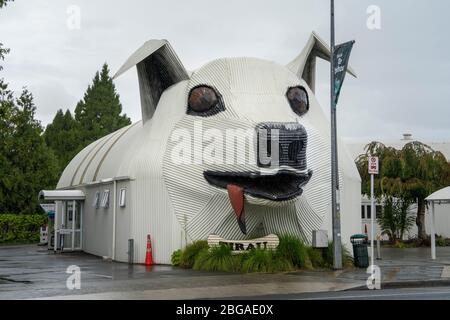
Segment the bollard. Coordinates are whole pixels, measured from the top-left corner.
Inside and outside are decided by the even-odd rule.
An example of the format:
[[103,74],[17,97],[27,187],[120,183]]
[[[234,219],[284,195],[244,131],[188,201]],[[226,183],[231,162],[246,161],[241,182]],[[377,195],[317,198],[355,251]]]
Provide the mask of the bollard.
[[380,242],[381,240],[381,236],[379,235],[377,235],[377,260],[382,260],[381,255],[381,246]]

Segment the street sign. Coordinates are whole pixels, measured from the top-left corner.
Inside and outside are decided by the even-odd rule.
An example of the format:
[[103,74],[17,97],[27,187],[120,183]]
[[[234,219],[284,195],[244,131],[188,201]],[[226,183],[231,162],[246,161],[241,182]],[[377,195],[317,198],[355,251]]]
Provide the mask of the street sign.
[[371,156],[369,157],[368,168],[368,173],[372,175],[378,175],[379,173],[379,161],[378,157]]

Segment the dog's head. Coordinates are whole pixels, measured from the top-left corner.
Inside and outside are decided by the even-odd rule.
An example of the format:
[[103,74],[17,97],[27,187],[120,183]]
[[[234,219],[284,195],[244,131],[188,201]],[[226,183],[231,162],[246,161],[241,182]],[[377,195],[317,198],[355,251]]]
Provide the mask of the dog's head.
[[[238,224],[234,224],[244,235],[266,221],[267,225],[275,226],[278,222],[266,220],[280,219],[279,225],[285,224],[283,212],[294,214],[295,225],[306,235],[305,229],[320,227],[326,206],[323,199],[329,192],[329,150],[327,121],[314,95],[315,57],[329,59],[329,51],[322,41],[313,34],[303,52],[286,67],[270,61],[253,58],[227,58],[215,60],[191,73],[186,71],[167,41],[149,41],[127,61],[118,74],[136,64],[138,69],[144,126],[153,122],[166,123],[171,133],[164,138],[167,145],[163,160],[163,176],[177,218],[191,234],[192,238],[200,238],[210,233],[220,233],[233,226],[227,223],[230,216],[237,218]],[[273,231],[267,226],[262,226],[268,232]],[[265,210],[267,218],[260,216]]]

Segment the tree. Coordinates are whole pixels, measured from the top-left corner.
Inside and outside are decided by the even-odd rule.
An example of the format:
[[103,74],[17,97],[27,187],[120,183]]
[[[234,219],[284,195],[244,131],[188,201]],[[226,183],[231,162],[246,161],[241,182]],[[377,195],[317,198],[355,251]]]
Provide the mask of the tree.
[[[0,213],[35,213],[39,209],[37,195],[40,190],[54,185],[56,180],[56,159],[53,153],[46,145],[42,135],[42,128],[39,121],[34,118],[36,109],[32,95],[25,87],[19,97],[15,97],[13,92],[8,89],[8,83],[0,77]],[[0,42],[0,60],[3,61],[5,56],[9,51]],[[10,0],[0,0],[0,8],[4,7]]]
[[0,8],[1,8],[7,5],[8,2],[11,2],[15,0],[0,0]]
[[[10,50],[9,48],[5,48],[3,47],[3,43],[0,42],[0,60],[2,60],[3,61],[6,54],[8,54]],[[0,0],[0,8],[6,6],[8,1],[14,1],[12,0]],[[0,72],[3,68],[0,64]]]
[[39,122],[34,117],[36,108],[33,101],[33,95],[25,88],[19,97],[15,98],[13,92],[8,89],[8,85],[1,78],[0,83],[0,212],[24,213],[34,213],[39,209],[37,195],[39,191],[52,186],[56,180],[56,159],[52,151],[47,147],[41,134],[42,128]]
[[362,190],[363,194],[369,194],[370,182],[370,178],[367,168],[367,160],[369,155],[378,156],[380,161],[380,174],[375,177],[375,194],[377,197],[384,196],[392,196],[406,202],[417,203],[417,209],[416,224],[418,228],[418,238],[422,241],[427,238],[425,227],[425,198],[433,192],[439,189],[450,185],[450,165],[443,154],[420,142],[414,141],[407,144],[400,150],[386,146],[378,142],[372,142],[366,148],[366,154],[360,156],[356,161],[358,169],[362,178]]
[[61,108],[56,113],[52,123],[48,124],[45,131],[44,136],[45,141],[48,147],[50,147],[58,158],[58,176],[62,172],[65,167],[75,155],[79,152],[82,147],[80,139],[80,131],[78,122],[73,117],[69,109],[64,114]]
[[395,244],[399,240],[403,239],[404,233],[412,227],[414,223],[414,217],[410,216],[408,209],[412,202],[402,199],[396,199],[388,195],[383,202],[384,205],[382,215],[377,217],[377,221],[381,229],[382,233],[388,235],[391,243]]
[[105,63],[102,68],[101,73],[97,72],[91,85],[89,85],[83,99],[77,105],[75,111],[75,120],[79,122],[82,133],[81,137],[83,147],[94,141],[131,123],[130,119],[125,114],[121,115],[122,107],[112,79],[109,75],[108,65]]

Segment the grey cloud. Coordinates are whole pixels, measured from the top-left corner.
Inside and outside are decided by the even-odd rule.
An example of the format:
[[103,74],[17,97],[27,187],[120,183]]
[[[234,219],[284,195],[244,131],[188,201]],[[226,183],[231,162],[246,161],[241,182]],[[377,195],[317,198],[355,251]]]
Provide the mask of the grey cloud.
[[[0,11],[1,41],[13,49],[4,64],[5,69],[1,74],[16,88],[26,85],[34,92],[38,106],[38,116],[44,123],[49,122],[58,108],[74,108],[95,73],[106,60],[114,73],[130,54],[145,41],[152,38],[165,38],[170,41],[188,69],[194,69],[213,59],[228,56],[255,56],[286,64],[300,52],[311,31],[315,30],[325,39],[329,39],[329,13],[328,1],[307,0],[301,1],[210,1],[202,0],[180,1],[133,1],[124,5],[120,2],[101,0],[96,1],[42,0],[29,1],[19,0]],[[449,45],[446,40],[450,22],[447,18],[450,4],[447,0],[435,0],[421,3],[404,0],[341,0],[336,2],[336,19],[337,43],[355,39],[356,43],[350,62],[358,74],[358,80],[347,77],[338,107],[339,133],[345,137],[398,138],[405,130],[425,139],[449,139],[450,66]],[[125,111],[134,121],[140,118],[139,97],[135,72],[129,72],[115,81]],[[327,63],[319,63],[317,97],[328,114],[329,108],[329,72]],[[373,4],[380,6],[382,17],[382,30],[372,32],[366,28],[367,7]],[[66,9],[73,3],[81,8],[81,30],[69,30],[66,26]]]

